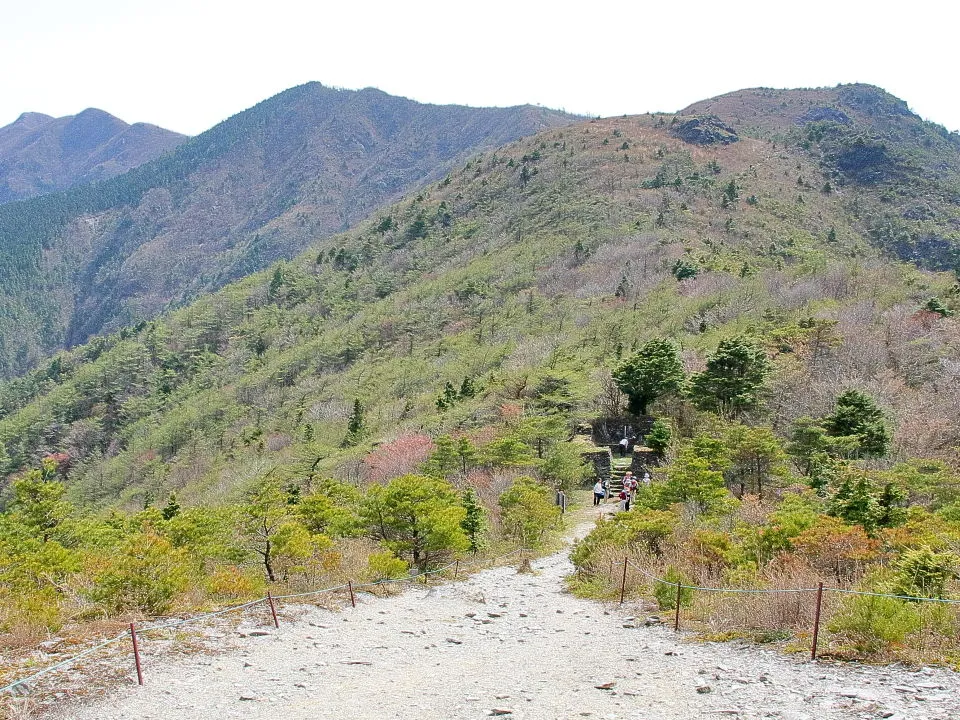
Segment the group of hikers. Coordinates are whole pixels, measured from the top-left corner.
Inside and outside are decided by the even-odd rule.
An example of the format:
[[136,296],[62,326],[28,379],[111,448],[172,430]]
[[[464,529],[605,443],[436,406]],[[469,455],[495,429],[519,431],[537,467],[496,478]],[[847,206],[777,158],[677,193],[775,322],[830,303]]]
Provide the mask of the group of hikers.
[[[627,471],[624,476],[622,489],[617,497],[620,510],[629,510],[632,502],[641,483],[646,486],[650,484],[651,478],[649,472],[644,472],[642,478],[638,479],[631,471]],[[594,506],[598,506],[607,499],[609,489],[608,484],[602,480],[598,480],[593,488],[594,498]]]

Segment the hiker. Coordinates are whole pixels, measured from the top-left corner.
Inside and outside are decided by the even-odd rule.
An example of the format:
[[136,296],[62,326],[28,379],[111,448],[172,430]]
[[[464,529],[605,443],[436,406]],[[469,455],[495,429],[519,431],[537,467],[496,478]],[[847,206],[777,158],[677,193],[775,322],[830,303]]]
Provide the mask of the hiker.
[[629,439],[625,436],[618,442],[619,448],[620,457],[624,457],[626,455],[629,444]]
[[622,511],[628,511],[630,507],[630,497],[628,492],[624,488],[619,494],[619,509]]
[[625,486],[628,491],[630,501],[632,502],[635,498],[639,485],[637,478],[632,473],[628,473],[625,479]]
[[594,486],[593,490],[594,498],[594,506],[600,505],[603,500],[605,496],[605,490],[604,485],[602,480],[598,480]]
[[649,486],[651,482],[651,478],[650,473],[645,471],[642,480],[645,486]]

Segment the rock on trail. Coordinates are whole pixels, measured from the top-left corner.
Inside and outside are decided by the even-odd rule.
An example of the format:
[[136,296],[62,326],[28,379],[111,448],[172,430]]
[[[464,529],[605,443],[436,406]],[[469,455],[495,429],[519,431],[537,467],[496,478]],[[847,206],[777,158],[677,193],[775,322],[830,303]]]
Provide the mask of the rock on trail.
[[687,642],[664,627],[624,621],[636,612],[578,599],[565,592],[563,579],[572,569],[566,550],[532,563],[535,574],[518,573],[513,566],[485,570],[463,581],[430,589],[413,588],[394,598],[363,597],[357,608],[334,611],[305,607],[300,618],[265,636],[243,638],[239,647],[211,657],[145,658],[146,687],[119,686],[111,696],[93,704],[65,709],[57,718],[76,720],[166,719],[191,720],[276,720],[471,719],[495,716],[520,719],[687,720],[694,718],[778,718],[782,720],[831,720],[835,718],[893,718],[897,720],[943,720],[960,718],[960,676],[947,670],[818,665],[748,645]]

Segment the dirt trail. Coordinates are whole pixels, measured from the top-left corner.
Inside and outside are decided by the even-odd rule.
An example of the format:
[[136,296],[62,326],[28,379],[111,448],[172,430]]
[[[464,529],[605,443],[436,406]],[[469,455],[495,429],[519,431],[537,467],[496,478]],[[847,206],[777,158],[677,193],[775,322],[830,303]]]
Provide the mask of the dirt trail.
[[[430,589],[413,589],[389,599],[363,595],[357,608],[334,612],[309,607],[298,619],[262,636],[242,638],[238,648],[218,655],[185,657],[162,666],[154,659],[146,658],[146,687],[119,687],[110,698],[57,716],[79,720],[162,719],[201,720],[274,720],[473,719],[499,714],[509,718],[582,718],[666,720],[716,717],[806,719],[861,718],[960,719],[960,681],[955,673],[939,670],[816,665],[743,644],[692,644],[663,627],[624,629],[624,619],[631,611],[577,599],[564,591],[563,579],[571,570],[567,549],[533,563],[536,574],[521,574],[512,566],[483,571],[467,580]],[[575,534],[585,534],[591,523],[580,523]]]

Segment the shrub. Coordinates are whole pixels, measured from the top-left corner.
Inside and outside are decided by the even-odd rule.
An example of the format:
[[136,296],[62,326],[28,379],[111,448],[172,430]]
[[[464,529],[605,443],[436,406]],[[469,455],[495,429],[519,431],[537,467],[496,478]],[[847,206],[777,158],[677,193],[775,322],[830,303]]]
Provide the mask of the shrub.
[[905,551],[896,562],[896,578],[893,593],[900,595],[919,597],[944,598],[946,583],[955,576],[955,569],[960,558],[950,552],[934,552],[928,545],[917,549]]
[[184,551],[173,548],[167,540],[150,533],[131,536],[107,568],[97,575],[94,586],[90,593],[91,598],[105,607],[110,614],[130,611],[141,612],[155,615],[164,613],[170,608],[176,595],[186,590],[190,583],[189,559]]
[[226,566],[215,569],[205,582],[206,592],[215,599],[221,601],[241,600],[261,595],[265,592],[264,584],[261,573],[245,573],[239,568],[235,566]]
[[[684,577],[674,566],[669,566],[664,574],[663,580],[668,582],[654,582],[653,594],[657,601],[661,610],[672,610],[676,608],[677,592],[677,583],[684,584],[689,584],[689,580]],[[680,607],[690,606],[693,598],[693,593],[691,589],[681,587],[680,592]]]
[[901,645],[908,636],[920,628],[920,616],[915,607],[908,603],[894,598],[873,596],[851,596],[846,599],[841,608],[828,625],[830,631],[838,635],[840,640],[862,654],[870,655],[893,650],[895,645]]
[[371,580],[376,581],[401,578],[409,572],[409,564],[389,551],[374,552],[369,556],[368,563],[368,572]]
[[500,496],[499,503],[501,510],[501,522],[505,535],[527,547],[540,547],[547,532],[557,526],[560,516],[560,509],[553,503],[552,492],[548,489],[528,476],[521,476]]

